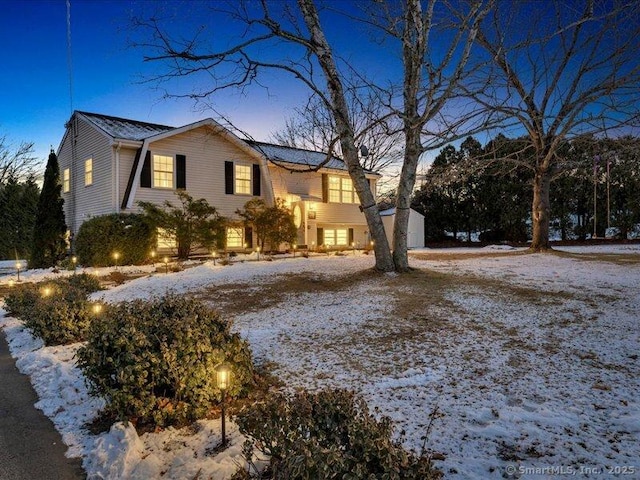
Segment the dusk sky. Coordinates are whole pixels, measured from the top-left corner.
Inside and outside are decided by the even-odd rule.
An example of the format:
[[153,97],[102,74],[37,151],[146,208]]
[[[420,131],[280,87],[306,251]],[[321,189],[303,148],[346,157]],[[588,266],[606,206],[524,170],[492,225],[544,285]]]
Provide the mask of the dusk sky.
[[[57,149],[64,132],[64,125],[71,115],[67,58],[67,10],[65,0],[0,0],[0,42],[3,46],[3,66],[0,78],[0,136],[5,135],[14,146],[23,141],[35,141],[35,154],[44,161],[51,147]],[[142,62],[143,51],[129,46],[131,14],[156,8],[152,1],[71,0],[71,35],[73,74],[73,109],[177,126],[215,115],[212,111],[199,111],[192,100],[162,100],[162,93],[149,84],[141,83],[141,79],[153,73],[153,69],[161,66]],[[279,79],[269,85],[269,91],[261,88],[251,89],[245,96],[230,92],[217,96],[217,108],[232,119],[237,126],[259,140],[267,140],[270,134],[282,126],[293,108],[302,104],[307,95],[293,79]],[[353,35],[338,25],[334,30],[336,40],[355,44]],[[184,28],[194,28],[185,21]]]

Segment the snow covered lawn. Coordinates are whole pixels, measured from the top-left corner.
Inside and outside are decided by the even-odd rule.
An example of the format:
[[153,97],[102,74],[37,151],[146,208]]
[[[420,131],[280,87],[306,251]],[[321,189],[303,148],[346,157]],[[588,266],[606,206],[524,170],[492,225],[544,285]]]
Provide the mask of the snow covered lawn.
[[[257,360],[273,364],[274,372],[291,388],[343,387],[359,391],[372,407],[393,419],[408,448],[419,450],[424,446],[447,457],[437,464],[448,478],[502,478],[505,472],[536,472],[524,468],[558,468],[565,472],[590,473],[589,478],[607,477],[608,467],[637,478],[640,474],[640,358],[640,247],[636,246],[568,248],[553,255],[532,255],[495,248],[455,250],[423,250],[412,253],[412,265],[419,269],[407,275],[374,275],[367,270],[373,265],[373,256],[316,257],[245,263],[222,267],[207,263],[177,273],[149,275],[93,295],[112,302],[163,294],[166,290],[194,294],[234,319],[234,328],[250,341]],[[219,439],[219,420],[203,421],[189,429],[139,435],[120,424],[100,436],[89,435],[81,426],[99,410],[101,401],[87,398],[86,388],[72,358],[77,345],[44,349],[13,319],[0,317],[21,370],[31,375],[41,400],[37,406],[53,419],[70,448],[69,455],[82,455],[87,473],[94,478],[227,478],[240,462],[241,437],[232,429],[232,447],[222,455],[210,454]],[[541,478],[553,470],[538,470],[539,476],[525,474],[523,478]]]

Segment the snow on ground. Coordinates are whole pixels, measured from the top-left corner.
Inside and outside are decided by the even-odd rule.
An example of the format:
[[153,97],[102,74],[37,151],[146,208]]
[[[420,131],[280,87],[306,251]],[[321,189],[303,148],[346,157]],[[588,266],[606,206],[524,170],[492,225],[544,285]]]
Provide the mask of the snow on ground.
[[[277,282],[288,275],[354,277],[352,287],[336,291],[281,291],[275,304],[234,314],[234,328],[250,341],[256,358],[275,364],[275,373],[291,388],[347,387],[360,392],[372,407],[393,419],[408,448],[419,450],[424,446],[447,456],[439,465],[447,478],[502,478],[507,472],[526,472],[525,468],[562,468],[595,478],[606,478],[610,467],[637,477],[640,470],[640,367],[638,359],[640,304],[640,246],[566,247],[557,255],[532,255],[490,248],[456,251],[423,249],[413,252],[412,264],[427,271],[426,279],[438,277],[441,283],[394,286],[402,277],[358,277],[356,273],[373,265],[372,255],[317,257],[241,263],[223,267],[210,262],[176,273],[150,275],[94,295],[110,302],[141,298],[171,290],[182,293],[233,285],[240,290]],[[219,420],[198,422],[193,428],[141,435],[119,423],[108,432],[94,437],[81,428],[100,409],[101,401],[89,398],[80,373],[73,365],[73,353],[78,345],[44,348],[14,319],[0,317],[20,369],[31,376],[41,401],[36,405],[50,415],[69,447],[69,455],[81,455],[90,478],[154,478],[165,472],[162,478],[227,478],[237,466],[242,440],[232,425],[232,447],[221,456],[209,453],[219,440]],[[625,261],[608,260],[607,256],[621,253]],[[438,408],[429,432],[430,416]]]

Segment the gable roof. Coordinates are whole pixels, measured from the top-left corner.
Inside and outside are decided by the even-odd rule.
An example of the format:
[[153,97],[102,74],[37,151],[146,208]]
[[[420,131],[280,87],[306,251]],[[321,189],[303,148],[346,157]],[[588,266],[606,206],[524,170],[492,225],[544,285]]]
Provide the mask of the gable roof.
[[[219,128],[235,140],[250,147],[274,164],[285,163],[311,168],[319,167],[337,170],[347,171],[347,167],[342,159],[332,156],[327,163],[327,153],[249,140],[238,137],[211,119],[207,119],[180,127],[176,127],[139,121],[118,117],[82,111],[76,111],[79,115],[110,137],[114,139],[140,142],[146,140],[153,140],[167,136],[180,133],[185,130],[206,124],[210,124]],[[366,174],[377,175],[374,171],[365,170]]]
[[138,121],[117,117],[80,111],[76,111],[96,127],[111,137],[125,140],[140,141],[146,138],[173,130],[175,127]]

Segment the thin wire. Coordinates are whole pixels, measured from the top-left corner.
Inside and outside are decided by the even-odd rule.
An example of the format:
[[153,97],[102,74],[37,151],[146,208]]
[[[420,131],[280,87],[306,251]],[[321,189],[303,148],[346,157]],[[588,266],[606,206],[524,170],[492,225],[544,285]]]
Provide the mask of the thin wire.
[[70,109],[71,115],[73,112],[73,74],[72,59],[71,36],[71,9],[70,0],[66,0],[67,14],[67,59],[69,79],[69,91]]

